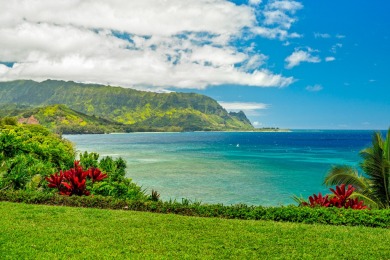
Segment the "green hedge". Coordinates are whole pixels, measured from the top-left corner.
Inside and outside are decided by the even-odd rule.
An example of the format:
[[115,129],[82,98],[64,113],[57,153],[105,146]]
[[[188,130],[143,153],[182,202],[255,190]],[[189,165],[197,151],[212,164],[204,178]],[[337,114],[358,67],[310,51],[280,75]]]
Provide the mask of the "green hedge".
[[267,220],[304,223],[313,224],[324,224],[354,226],[361,226],[390,228],[390,210],[357,210],[333,208],[317,208],[290,206],[274,207],[250,206],[242,204],[227,206],[220,204],[211,204],[191,203],[184,199],[182,203],[175,201],[171,201],[165,202],[121,200],[110,197],[96,196],[84,196],[80,197],[76,196],[67,197],[48,193],[23,191],[0,191],[0,201],[19,202],[34,204],[56,205],[78,207],[87,207],[107,209],[119,209],[165,213],[171,213],[189,216],[210,217],[217,217],[233,219],[262,220]]

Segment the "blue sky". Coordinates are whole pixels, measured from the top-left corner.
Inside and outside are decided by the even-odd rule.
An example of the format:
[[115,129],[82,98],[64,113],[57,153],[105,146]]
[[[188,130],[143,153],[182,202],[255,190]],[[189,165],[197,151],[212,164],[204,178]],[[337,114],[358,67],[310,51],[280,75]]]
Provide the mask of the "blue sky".
[[228,110],[243,110],[256,127],[276,127],[298,129],[387,129],[390,125],[390,81],[389,77],[390,43],[390,19],[387,14],[390,4],[386,1],[350,1],[236,0],[150,0],[136,1],[120,0],[109,2],[103,0],[85,1],[16,0],[11,2],[0,0],[0,81],[20,79],[31,79],[39,81],[48,79],[71,80],[79,82],[107,84],[160,92],[168,91],[195,92],[210,96],[218,101]]
[[[200,92],[218,100],[244,102],[257,102],[269,104],[267,109],[247,112],[253,123],[256,121],[263,126],[275,126],[291,128],[340,129],[387,129],[390,125],[390,80],[389,76],[390,68],[390,18],[387,12],[390,8],[390,3],[386,1],[332,1],[301,1],[304,7],[297,12],[298,20],[292,27],[298,33],[303,34],[303,38],[289,40],[290,46],[284,46],[285,41],[272,40],[259,37],[254,40],[259,49],[269,57],[268,65],[274,71],[286,76],[293,76],[297,81],[285,88],[260,88],[228,86],[222,91],[216,87]],[[305,49],[305,46],[316,50],[315,54],[321,57],[322,61],[318,63],[303,63],[291,69],[286,69],[284,59],[297,48]],[[334,57],[334,61],[325,62],[325,57]],[[318,86],[313,89],[307,86]]]

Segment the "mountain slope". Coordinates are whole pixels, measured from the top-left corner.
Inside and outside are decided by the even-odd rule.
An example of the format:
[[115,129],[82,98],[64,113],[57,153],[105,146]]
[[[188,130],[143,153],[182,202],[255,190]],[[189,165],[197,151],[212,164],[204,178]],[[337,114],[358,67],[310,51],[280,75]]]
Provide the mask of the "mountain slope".
[[244,113],[229,113],[213,99],[203,95],[191,93],[155,93],[101,85],[49,80],[40,83],[28,80],[21,80],[9,82],[0,82],[0,104],[14,104],[32,106],[43,106],[55,104],[63,104],[74,110],[88,115],[101,117],[113,121],[131,126],[134,131],[183,131],[206,130],[253,130],[252,126]]
[[52,105],[41,107],[32,108],[32,107],[27,108],[25,107],[20,108],[16,106],[10,109],[11,108],[4,109],[4,106],[0,106],[0,117],[13,117],[17,119],[19,123],[32,124],[40,124],[50,129],[54,132],[66,134],[76,134],[99,133],[105,133],[122,131],[128,131],[125,125],[115,122],[93,116],[91,116],[72,110],[64,105],[60,105]]

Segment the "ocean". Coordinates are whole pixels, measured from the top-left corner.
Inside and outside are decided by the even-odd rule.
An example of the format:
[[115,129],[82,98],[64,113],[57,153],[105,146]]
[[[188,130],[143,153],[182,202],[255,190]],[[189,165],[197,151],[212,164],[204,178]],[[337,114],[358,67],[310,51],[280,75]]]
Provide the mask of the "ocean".
[[269,132],[197,132],[175,133],[141,133],[90,135],[63,135],[75,144],[78,151],[96,152],[102,156],[123,157],[127,162],[127,176],[149,192],[153,189],[160,193],[163,200],[175,199],[180,201],[184,198],[205,203],[222,203],[226,205],[241,203],[256,205],[272,206],[293,204],[292,195],[301,195],[306,198],[314,193],[326,193],[330,190],[322,184],[325,175],[333,165],[343,164],[358,167],[360,160],[359,151],[364,148],[370,146],[372,137],[373,131],[297,131],[277,133]]

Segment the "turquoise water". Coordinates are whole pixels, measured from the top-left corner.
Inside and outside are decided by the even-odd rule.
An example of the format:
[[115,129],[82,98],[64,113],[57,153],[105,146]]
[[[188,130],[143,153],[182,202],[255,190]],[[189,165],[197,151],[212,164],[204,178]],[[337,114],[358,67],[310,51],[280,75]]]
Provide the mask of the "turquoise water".
[[360,160],[358,152],[369,145],[371,141],[372,131],[296,131],[288,133],[227,133],[215,132],[175,133],[142,133],[95,135],[69,135],[63,136],[76,144],[77,151],[94,151],[103,156],[123,157],[127,162],[128,168],[127,175],[134,181],[148,190],[155,189],[160,193],[163,200],[187,198],[193,201],[201,201],[205,203],[215,203],[232,204],[239,203],[269,205],[284,205],[294,203],[290,196],[296,194],[306,197],[314,193],[329,191],[322,184],[324,176],[332,165],[347,164],[357,167]]

